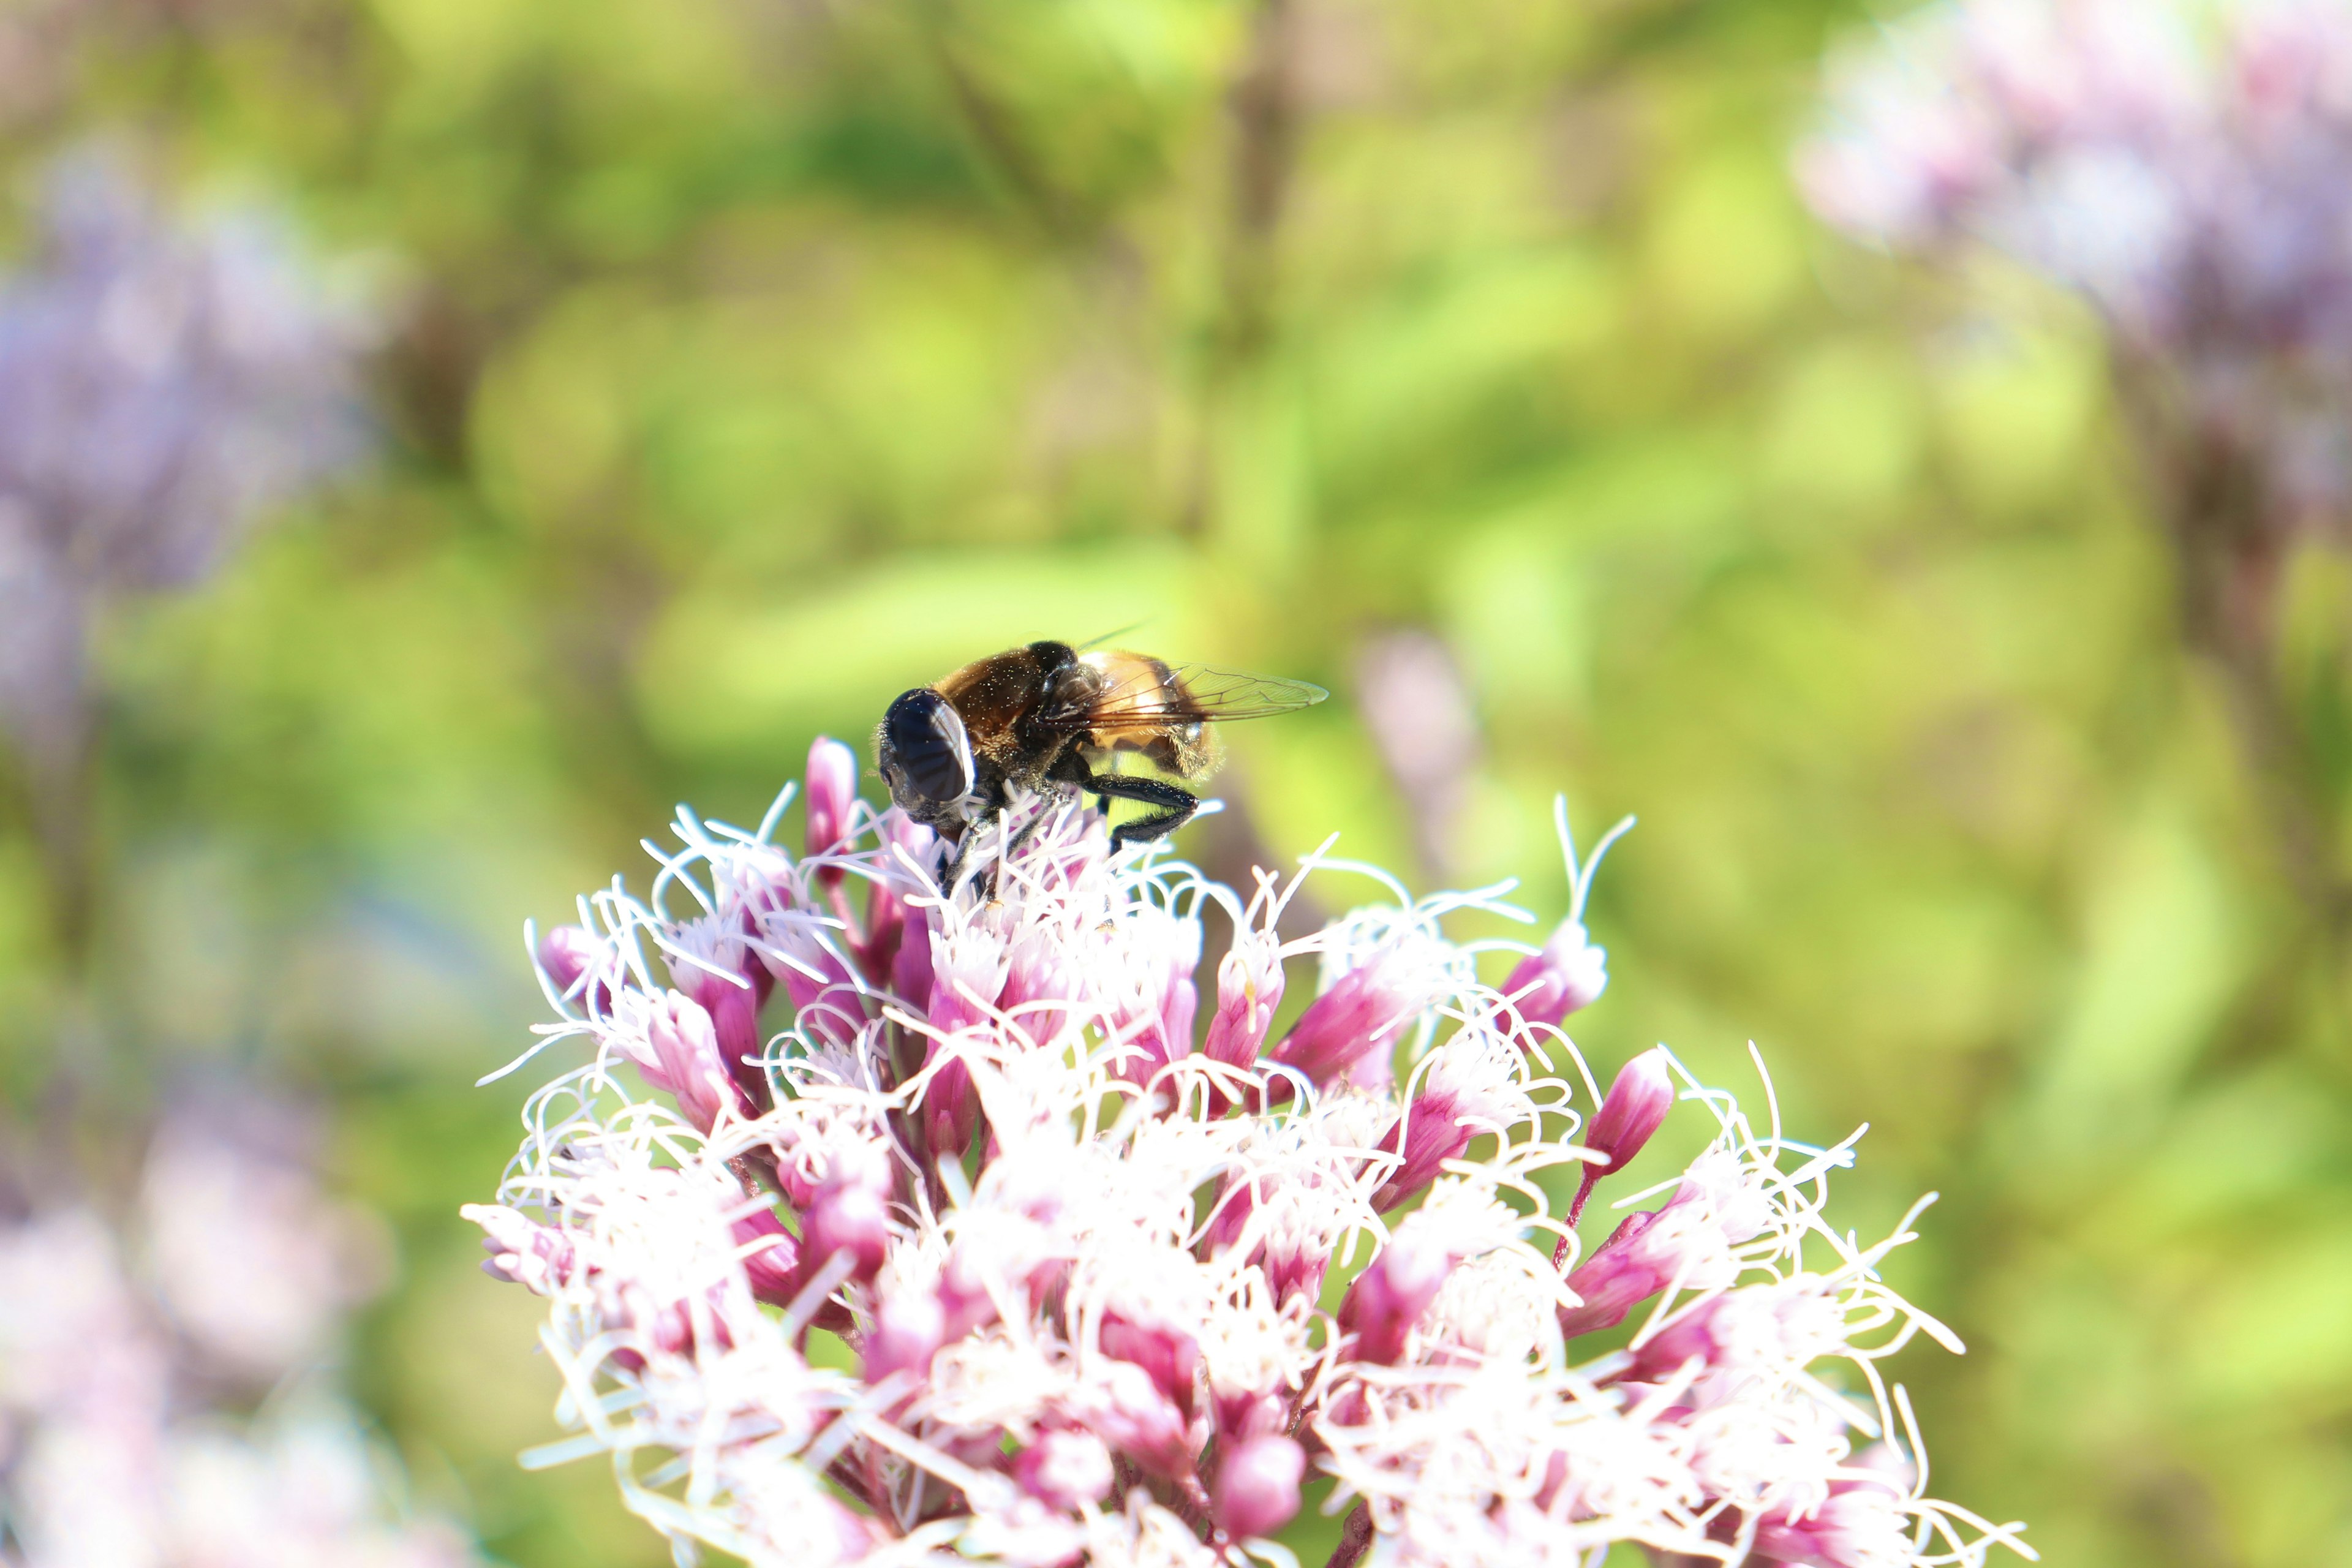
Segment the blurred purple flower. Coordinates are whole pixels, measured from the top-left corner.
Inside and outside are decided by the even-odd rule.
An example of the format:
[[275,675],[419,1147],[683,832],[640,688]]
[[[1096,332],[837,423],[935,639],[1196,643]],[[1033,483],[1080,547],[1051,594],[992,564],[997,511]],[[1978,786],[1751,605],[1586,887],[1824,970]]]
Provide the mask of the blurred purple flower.
[[1358,706],[1381,758],[1403,797],[1411,816],[1417,851],[1424,864],[1441,875],[1456,867],[1458,828],[1469,803],[1473,777],[1484,746],[1471,696],[1451,653],[1438,637],[1421,630],[1399,629],[1376,637],[1360,650],[1356,662]]
[[1832,58],[1827,123],[1798,153],[1800,184],[1820,216],[1856,237],[1910,254],[1951,260],[1987,245],[2084,296],[2113,331],[2126,374],[2167,384],[2147,393],[2194,438],[2242,456],[2263,489],[2259,513],[2274,529],[2321,515],[2339,522],[2352,494],[2352,442],[2343,416],[2352,405],[2352,184],[2341,174],[2352,148],[2352,8],[2319,0],[2253,0],[2223,7],[2209,31],[2206,8],[2166,0],[1966,0],[1931,6]]
[[1832,61],[1828,125],[1799,152],[1800,182],[1818,214],[1862,239],[1948,265],[1994,249],[2083,297],[2108,331],[2112,375],[2175,566],[2181,638],[2219,679],[2262,795],[2283,871],[2321,921],[2342,931],[2352,911],[2343,816],[2325,758],[2278,662],[2282,587],[2292,554],[2305,539],[2352,541],[2352,8],[2332,0],[1959,0],[1929,7]]
[[[8,1536],[0,1556],[12,1568],[169,1568],[210,1563],[458,1568],[479,1561],[455,1531],[437,1520],[403,1518],[383,1493],[390,1462],[343,1403],[304,1369],[332,1343],[344,1311],[373,1289],[383,1239],[373,1217],[331,1203],[317,1187],[305,1160],[311,1130],[293,1110],[225,1093],[180,1111],[155,1136],[137,1222],[127,1237],[89,1206],[68,1203],[0,1224],[0,1508]],[[255,1392],[270,1394],[259,1414],[242,1414]]]
[[148,1156],[142,1200],[147,1260],[155,1294],[188,1345],[225,1372],[266,1385],[331,1348],[343,1313],[377,1293],[389,1271],[390,1239],[373,1215],[333,1203],[320,1191],[309,1162],[314,1130],[292,1109],[226,1095],[196,1110],[176,1116],[160,1128]]
[[184,219],[167,211],[117,151],[89,147],[58,159],[46,174],[37,212],[37,249],[27,265],[0,287],[0,716],[32,750],[54,754],[79,744],[87,676],[85,644],[91,606],[112,593],[183,588],[205,577],[259,517],[361,457],[368,445],[355,368],[367,327],[359,311],[331,300],[275,217],[258,209]]

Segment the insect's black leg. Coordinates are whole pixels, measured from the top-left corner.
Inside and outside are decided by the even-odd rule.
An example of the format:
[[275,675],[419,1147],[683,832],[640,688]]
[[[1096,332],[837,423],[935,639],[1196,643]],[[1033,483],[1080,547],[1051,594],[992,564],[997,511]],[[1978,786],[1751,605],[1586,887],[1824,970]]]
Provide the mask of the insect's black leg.
[[[955,858],[941,883],[943,892],[953,899],[963,881],[978,879],[985,901],[994,901],[998,892],[998,877],[1003,862],[1012,853],[1012,847],[1004,844],[1005,811],[998,810],[979,820],[968,824],[956,852]],[[973,864],[973,851],[986,827],[995,828],[1000,847],[993,860],[981,867]]]
[[939,878],[940,891],[951,899],[956,886],[962,878],[977,835],[975,825],[967,824],[961,837],[954,845],[951,851],[942,847],[942,866]]
[[[940,889],[950,899],[970,869],[970,861],[984,824],[993,818],[1001,831],[1004,814],[1009,808],[1009,795],[1003,781],[982,780],[978,812],[966,817],[952,857],[940,876]],[[995,883],[992,872],[989,883],[990,897],[994,897]]]
[[1013,846],[1008,837],[1009,809],[1009,805],[997,809],[992,819],[996,832],[998,849],[993,861],[987,866],[984,874],[984,900],[992,904],[998,900],[1002,870],[1012,853]]
[[1199,797],[1180,787],[1158,779],[1123,774],[1090,773],[1082,760],[1075,760],[1073,784],[1099,796],[1132,799],[1160,808],[1157,814],[1119,825],[1111,831],[1113,849],[1161,837],[1181,826],[1196,814],[1200,804]]
[[1119,825],[1112,832],[1113,849],[1165,837],[1188,823],[1199,809],[1200,798],[1182,788],[1157,780],[1142,778],[1123,779],[1123,787],[1112,793],[1162,808],[1158,814]]
[[1049,808],[1041,807],[1013,838],[1004,850],[1003,858],[1008,860],[1030,841],[1046,822]]
[[[1105,775],[1093,775],[1097,813],[1108,820],[1109,815],[1111,794],[1097,782],[1103,776],[1117,776],[1117,757],[1113,755],[1108,773]],[[1071,765],[1076,768],[1080,779],[1081,794],[1088,784],[1088,769],[1083,758],[1074,751],[1070,755]]]

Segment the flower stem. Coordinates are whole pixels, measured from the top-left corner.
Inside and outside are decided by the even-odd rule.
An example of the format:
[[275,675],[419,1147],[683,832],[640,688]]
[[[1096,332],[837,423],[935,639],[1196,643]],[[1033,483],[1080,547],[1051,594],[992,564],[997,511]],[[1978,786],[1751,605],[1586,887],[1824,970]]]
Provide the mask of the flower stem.
[[1344,1526],[1340,1541],[1327,1562],[1326,1568],[1356,1568],[1369,1551],[1375,1531],[1366,1503],[1359,1501],[1349,1514]]

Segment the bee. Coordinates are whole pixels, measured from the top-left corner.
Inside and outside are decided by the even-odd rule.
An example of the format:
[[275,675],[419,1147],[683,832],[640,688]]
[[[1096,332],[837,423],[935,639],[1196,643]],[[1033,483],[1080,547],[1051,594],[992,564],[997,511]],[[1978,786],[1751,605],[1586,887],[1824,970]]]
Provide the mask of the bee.
[[1326,699],[1327,691],[1306,682],[1253,676],[1196,665],[1173,666],[1148,655],[1120,650],[1078,651],[1066,643],[1041,640],[967,664],[932,685],[908,690],[891,703],[877,732],[877,762],[894,801],[908,816],[961,845],[946,879],[951,887],[970,848],[967,828],[1007,810],[1015,799],[1036,794],[1095,795],[1107,811],[1110,797],[1141,802],[1152,811],[1112,829],[1113,848],[1166,837],[1196,815],[1200,796],[1165,779],[1116,772],[1118,754],[1129,752],[1178,780],[1199,781],[1214,770],[1220,756],[1209,723],[1292,711]]

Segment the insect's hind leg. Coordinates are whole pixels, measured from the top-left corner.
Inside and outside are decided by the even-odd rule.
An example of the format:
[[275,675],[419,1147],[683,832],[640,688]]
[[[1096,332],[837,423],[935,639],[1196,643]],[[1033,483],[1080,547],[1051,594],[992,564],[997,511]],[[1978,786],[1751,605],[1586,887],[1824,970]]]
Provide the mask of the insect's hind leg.
[[1183,826],[1199,811],[1200,798],[1185,789],[1158,779],[1125,774],[1092,772],[1074,754],[1066,777],[1082,790],[1108,800],[1111,797],[1135,800],[1160,809],[1156,814],[1114,826],[1110,835],[1113,850],[1163,837]]
[[1133,843],[1146,842],[1168,836],[1189,822],[1200,809],[1200,798],[1188,791],[1157,779],[1121,777],[1118,787],[1106,792],[1125,798],[1137,800],[1160,808],[1157,814],[1114,826],[1111,837],[1114,851]]

